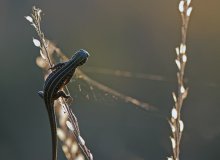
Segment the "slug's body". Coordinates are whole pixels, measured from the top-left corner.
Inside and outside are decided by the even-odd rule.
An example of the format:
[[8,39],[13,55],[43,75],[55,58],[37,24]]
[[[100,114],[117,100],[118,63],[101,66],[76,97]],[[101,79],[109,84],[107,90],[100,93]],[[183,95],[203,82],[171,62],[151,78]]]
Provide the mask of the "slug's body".
[[62,89],[69,82],[73,75],[77,67],[84,64],[86,61],[89,55],[87,51],[83,50],[80,50],[74,54],[72,58],[68,61],[63,63],[59,63],[50,69],[54,70],[52,72],[47,78],[44,84],[43,91],[39,91],[38,93],[44,100],[47,110],[49,118],[51,130],[52,138],[52,160],[56,160],[57,158],[57,130],[55,113],[54,108],[54,100],[58,99],[60,97],[68,98],[71,96],[67,96],[64,92],[59,89]]

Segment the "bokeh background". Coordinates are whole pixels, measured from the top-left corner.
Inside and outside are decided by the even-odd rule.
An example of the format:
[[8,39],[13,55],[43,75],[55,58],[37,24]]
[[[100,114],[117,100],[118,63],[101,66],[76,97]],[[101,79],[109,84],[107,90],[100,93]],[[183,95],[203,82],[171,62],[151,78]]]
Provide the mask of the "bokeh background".
[[[1,58],[0,67],[1,75],[0,82],[1,86],[0,147],[0,160],[46,160],[51,159],[51,143],[49,123],[46,110],[42,101],[35,93],[42,88],[43,82],[42,71],[35,65],[35,59],[38,55],[38,49],[32,44],[32,37],[36,37],[34,30],[23,17],[31,13],[31,9],[33,5],[41,8],[44,13],[42,25],[42,29],[48,38],[53,41],[70,57],[78,49],[83,48],[89,51],[91,55],[86,65],[81,68],[94,79],[121,92],[149,103],[158,108],[157,112],[145,111],[114,97],[96,89],[91,92],[89,84],[76,79],[70,85],[71,93],[75,100],[72,108],[78,118],[82,135],[96,160],[161,160],[171,155],[171,144],[169,138],[171,132],[167,121],[170,116],[170,111],[173,105],[171,92],[176,90],[176,67],[174,63],[175,55],[175,47],[180,43],[180,18],[177,8],[179,0],[70,0],[0,0],[0,52]],[[188,60],[186,71],[186,75],[190,89],[189,95],[183,106],[182,117],[185,123],[185,128],[181,146],[181,160],[220,160],[220,101],[219,87],[220,77],[219,71],[220,65],[220,26],[219,17],[220,13],[218,0],[193,0],[192,4],[194,8],[189,27],[189,32],[187,44]],[[134,73],[142,73],[162,76],[167,80],[161,81],[123,77],[96,73],[94,68],[101,68],[125,70]],[[63,152],[59,152],[59,159],[64,160]],[[82,87],[82,92],[78,88],[79,83]]]

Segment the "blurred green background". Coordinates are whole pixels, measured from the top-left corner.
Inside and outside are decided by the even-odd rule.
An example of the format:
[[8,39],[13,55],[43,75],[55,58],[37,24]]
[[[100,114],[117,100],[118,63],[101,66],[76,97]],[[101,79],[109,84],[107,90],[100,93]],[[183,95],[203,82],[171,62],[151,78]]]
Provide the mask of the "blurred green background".
[[[85,71],[91,67],[126,70],[135,73],[143,73],[164,76],[168,81],[158,81],[142,79],[118,77],[111,75],[106,75],[95,73],[87,73],[93,78],[117,90],[151,104],[160,110],[156,112],[148,112],[110,96],[105,96],[105,93],[96,89],[92,92],[84,81],[75,80],[70,85],[71,93],[76,102],[71,106],[78,119],[82,135],[96,160],[161,160],[171,155],[171,144],[169,138],[171,132],[167,121],[170,116],[170,111],[173,105],[171,92],[176,90],[176,67],[174,61],[176,55],[174,48],[180,43],[180,18],[177,8],[179,1],[175,0],[82,0],[0,0],[0,43],[1,61],[0,65],[1,75],[0,82],[1,86],[0,147],[0,159],[11,160],[46,160],[51,159],[51,138],[47,113],[43,103],[36,93],[42,89],[43,83],[42,73],[35,63],[35,59],[38,54],[38,49],[32,44],[32,37],[37,37],[33,29],[23,16],[30,15],[32,6],[35,5],[43,10],[44,14],[42,25],[42,29],[47,37],[56,43],[69,57],[77,50],[81,48],[88,50],[91,55],[88,62],[81,69]],[[219,17],[220,13],[218,0],[193,0],[192,4],[194,8],[190,23],[187,45],[188,57],[186,76],[189,80],[187,84],[190,88],[189,95],[183,106],[182,117],[185,124],[185,128],[181,146],[181,160],[220,160],[220,101],[219,87],[220,77],[219,71],[220,65],[220,26]],[[82,87],[82,93],[76,88],[80,83]],[[65,159],[61,151],[58,159]],[[86,99],[86,95],[94,96],[98,97]]]

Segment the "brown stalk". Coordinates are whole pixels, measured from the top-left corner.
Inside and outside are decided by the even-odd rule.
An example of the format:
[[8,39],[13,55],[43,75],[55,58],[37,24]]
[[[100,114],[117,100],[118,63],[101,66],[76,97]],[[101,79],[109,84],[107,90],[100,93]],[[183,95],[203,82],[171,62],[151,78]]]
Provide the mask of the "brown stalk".
[[172,130],[171,140],[172,144],[173,154],[171,157],[168,157],[168,160],[179,160],[180,154],[180,145],[184,124],[182,120],[181,119],[181,110],[184,100],[187,96],[188,92],[188,88],[185,89],[184,84],[184,78],[185,68],[187,60],[186,49],[186,42],[188,25],[192,8],[190,5],[191,4],[191,0],[181,0],[179,4],[179,10],[181,14],[182,21],[181,34],[181,42],[180,47],[177,47],[176,50],[177,57],[176,60],[176,64],[178,68],[177,75],[177,80],[178,90],[176,95],[173,91],[173,97],[175,104],[171,112],[171,118],[169,122]]

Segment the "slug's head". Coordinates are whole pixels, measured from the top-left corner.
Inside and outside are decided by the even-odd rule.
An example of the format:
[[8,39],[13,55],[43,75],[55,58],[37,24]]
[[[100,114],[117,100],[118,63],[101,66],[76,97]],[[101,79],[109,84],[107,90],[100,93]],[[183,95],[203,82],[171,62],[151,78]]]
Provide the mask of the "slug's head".
[[77,62],[78,67],[79,66],[84,64],[87,60],[89,56],[89,53],[85,50],[81,49],[75,53],[71,58],[73,61]]

